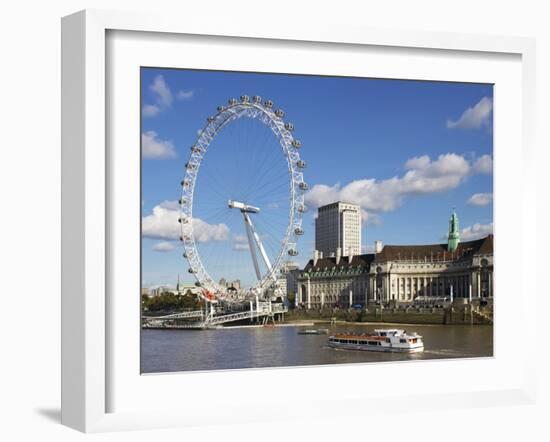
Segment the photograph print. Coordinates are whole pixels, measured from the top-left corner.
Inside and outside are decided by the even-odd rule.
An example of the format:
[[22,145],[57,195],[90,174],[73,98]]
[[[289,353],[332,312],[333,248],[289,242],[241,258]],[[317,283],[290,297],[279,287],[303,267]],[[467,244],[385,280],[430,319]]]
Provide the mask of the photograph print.
[[141,373],[159,373],[443,359],[493,357],[493,84],[143,67],[141,71]]

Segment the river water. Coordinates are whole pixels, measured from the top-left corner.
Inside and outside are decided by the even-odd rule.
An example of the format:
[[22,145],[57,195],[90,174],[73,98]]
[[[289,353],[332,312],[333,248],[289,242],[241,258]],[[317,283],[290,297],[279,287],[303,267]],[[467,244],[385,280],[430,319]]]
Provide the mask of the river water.
[[[142,330],[141,341],[141,365],[142,373],[152,373],[186,371],[312,365],[431,359],[475,357],[488,357],[493,355],[493,326],[443,325],[397,325],[371,324],[347,325],[297,327],[293,326],[230,328],[207,330]],[[330,328],[329,334],[337,332],[350,332],[361,333],[378,328],[388,328],[395,327],[417,332],[424,337],[425,352],[412,354],[396,353],[387,353],[333,349],[326,346],[328,335],[301,335],[297,333],[301,328]]]

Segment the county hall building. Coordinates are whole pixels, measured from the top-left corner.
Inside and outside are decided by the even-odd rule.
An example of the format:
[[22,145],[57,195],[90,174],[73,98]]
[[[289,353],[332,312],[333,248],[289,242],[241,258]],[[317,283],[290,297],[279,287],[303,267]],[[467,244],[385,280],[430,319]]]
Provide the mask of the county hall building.
[[[446,244],[410,245],[382,245],[381,241],[375,241],[374,253],[357,255],[352,253],[343,253],[341,247],[337,247],[334,251],[327,249],[323,251],[315,250],[313,258],[297,276],[297,288],[296,305],[308,309],[317,309],[325,307],[349,308],[354,305],[366,305],[373,302],[411,303],[415,301],[446,300],[461,298],[468,299],[493,297],[493,235],[470,241],[460,242],[458,218],[454,210],[449,221],[448,240]],[[346,227],[338,224],[338,228],[341,232]]]

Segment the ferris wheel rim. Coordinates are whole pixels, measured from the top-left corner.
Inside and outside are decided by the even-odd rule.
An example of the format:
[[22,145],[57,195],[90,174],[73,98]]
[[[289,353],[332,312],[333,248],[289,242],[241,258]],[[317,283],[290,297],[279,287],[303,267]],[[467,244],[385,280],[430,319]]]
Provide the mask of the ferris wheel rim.
[[221,130],[232,122],[244,117],[257,119],[271,130],[286,157],[289,177],[289,198],[290,202],[288,222],[284,236],[281,241],[281,246],[271,267],[256,284],[247,290],[247,294],[261,292],[275,283],[286,253],[296,257],[296,245],[298,237],[303,234],[302,215],[306,209],[304,202],[304,193],[307,187],[300,170],[305,163],[301,160],[298,150],[302,144],[292,134],[294,127],[292,123],[283,121],[284,112],[280,110],[273,110],[273,103],[269,100],[263,101],[256,95],[251,101],[245,94],[240,100],[230,99],[227,106],[218,106],[216,114],[207,118],[207,123],[199,133],[196,141],[191,148],[191,154],[185,168],[185,176],[181,183],[182,189],[182,196],[179,202],[180,210],[181,240],[184,246],[184,256],[189,262],[189,272],[195,275],[198,286],[210,294],[205,299],[213,302],[224,299],[226,294],[224,288],[210,276],[201,259],[193,232],[193,220],[194,190],[200,167],[209,147]]

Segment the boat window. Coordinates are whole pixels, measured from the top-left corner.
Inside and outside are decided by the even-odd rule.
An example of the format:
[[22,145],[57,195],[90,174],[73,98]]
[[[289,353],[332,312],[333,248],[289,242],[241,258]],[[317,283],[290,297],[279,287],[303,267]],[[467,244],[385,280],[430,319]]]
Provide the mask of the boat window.
[[405,343],[408,341],[405,339],[400,339],[400,343]]

